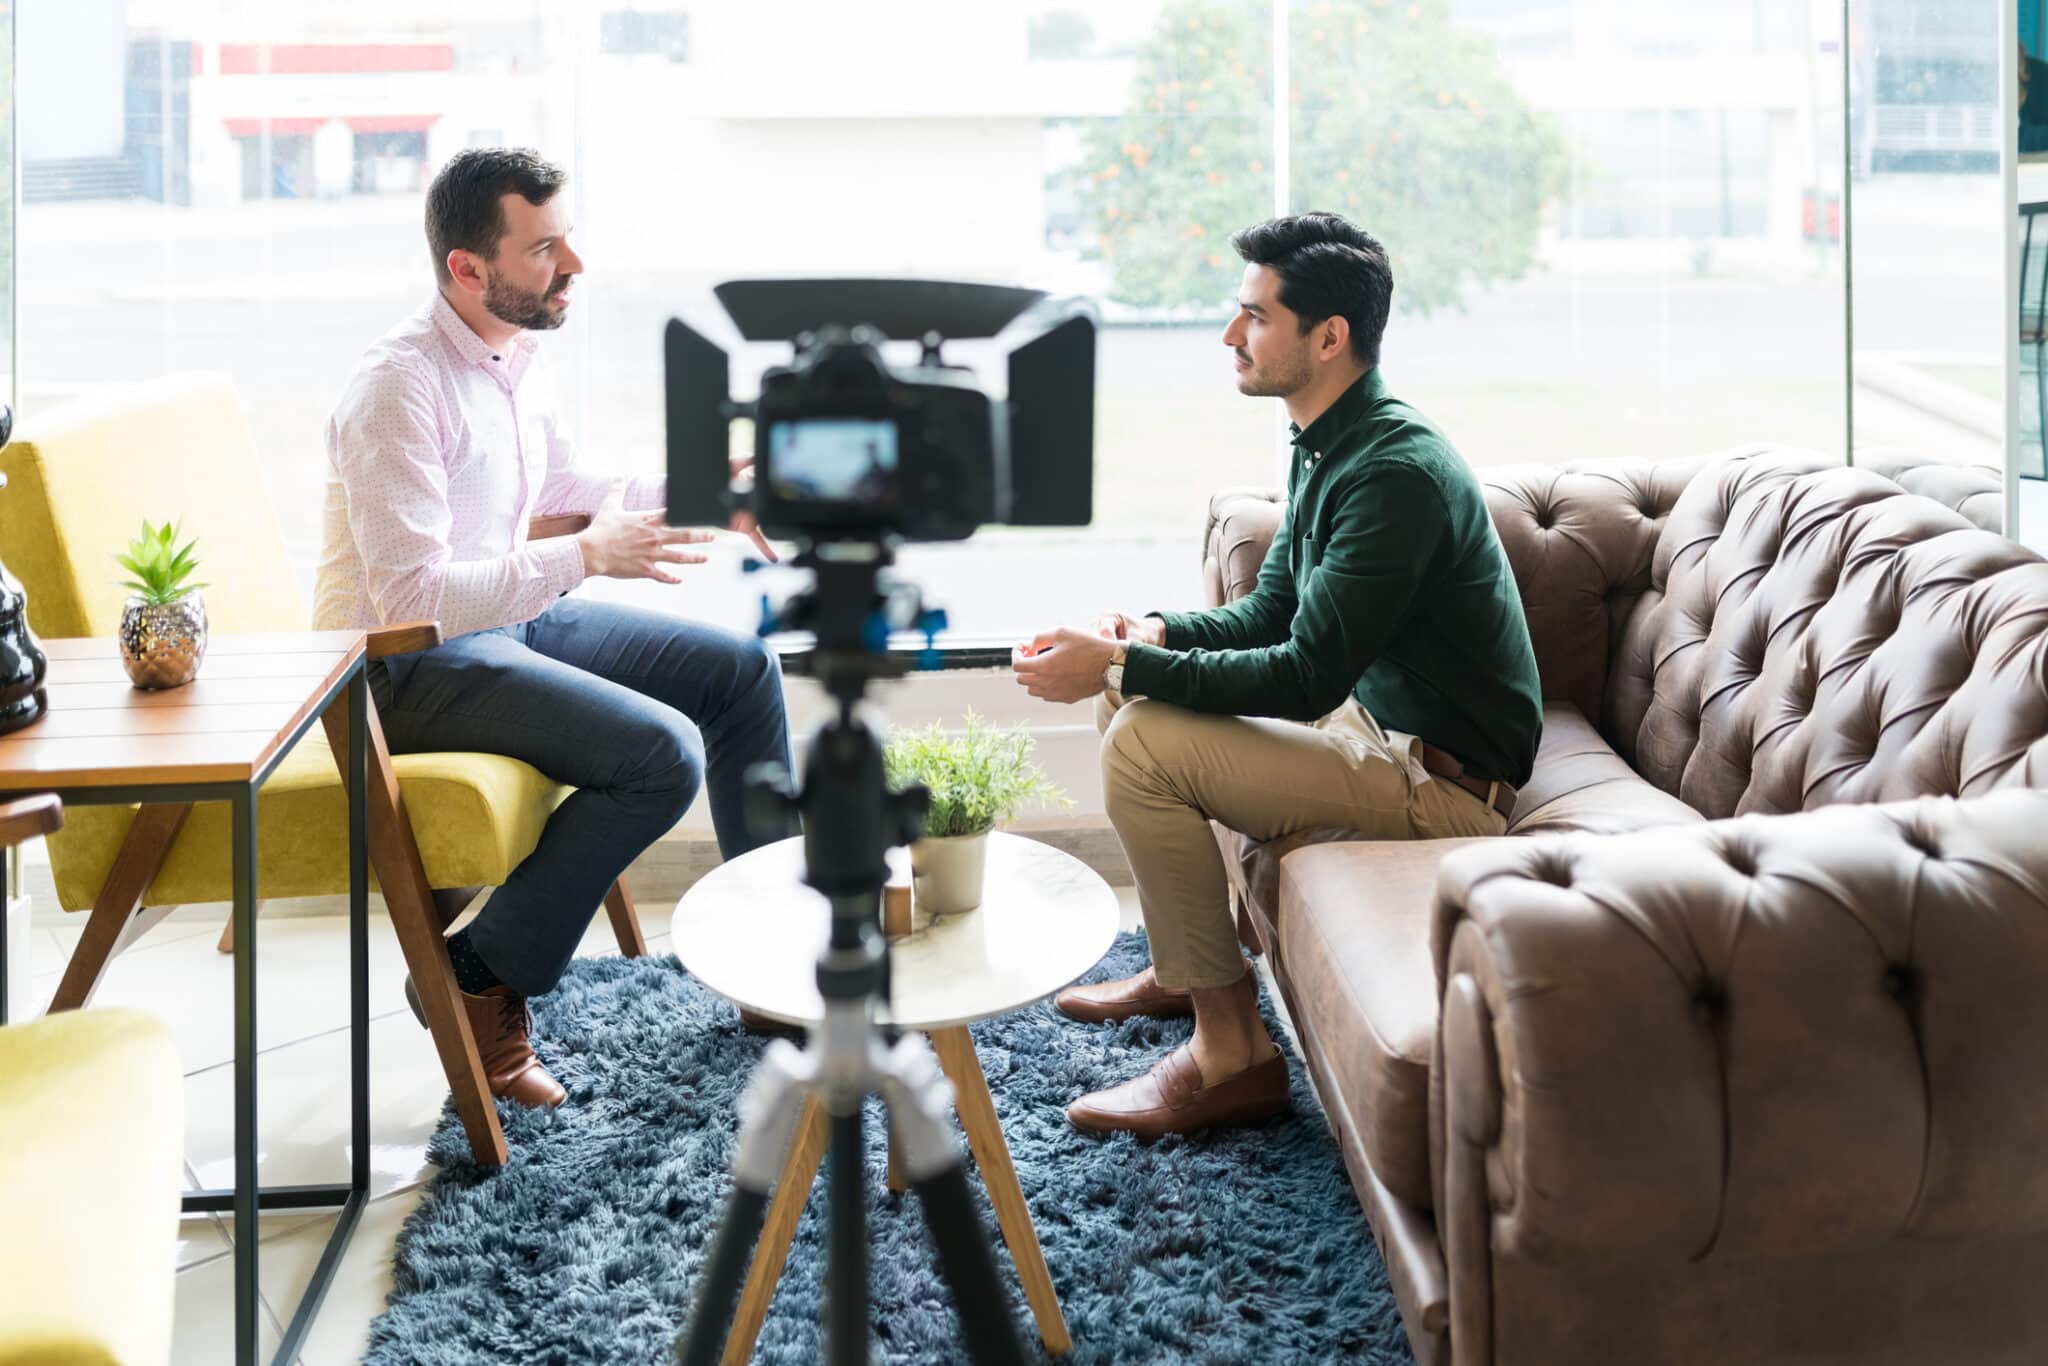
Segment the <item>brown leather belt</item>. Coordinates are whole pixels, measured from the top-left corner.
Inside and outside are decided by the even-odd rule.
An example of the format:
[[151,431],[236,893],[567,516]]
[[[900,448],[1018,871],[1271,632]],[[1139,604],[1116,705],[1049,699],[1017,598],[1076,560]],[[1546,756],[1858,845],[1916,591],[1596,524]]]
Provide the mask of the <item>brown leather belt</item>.
[[1424,740],[1419,742],[1424,768],[1432,774],[1444,778],[1472,793],[1505,820],[1511,820],[1518,796],[1516,789],[1507,783],[1483,779],[1467,772],[1465,765],[1457,757]]

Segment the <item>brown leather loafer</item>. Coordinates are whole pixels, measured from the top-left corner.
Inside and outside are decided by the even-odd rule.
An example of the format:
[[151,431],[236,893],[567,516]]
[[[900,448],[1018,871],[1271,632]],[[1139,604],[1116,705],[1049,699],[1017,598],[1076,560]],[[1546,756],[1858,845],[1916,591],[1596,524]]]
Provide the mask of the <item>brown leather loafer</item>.
[[1192,995],[1189,991],[1164,988],[1158,985],[1153,969],[1149,967],[1136,975],[1124,980],[1067,988],[1056,995],[1055,1004],[1064,1013],[1075,1019],[1092,1023],[1114,1022],[1142,1015],[1163,1018],[1185,1017],[1193,1012]]
[[1205,1128],[1252,1124],[1289,1111],[1289,1071],[1284,1056],[1277,1054],[1211,1086],[1203,1087],[1200,1071],[1189,1048],[1183,1045],[1144,1075],[1110,1089],[1079,1097],[1065,1111],[1074,1127],[1086,1132],[1109,1133],[1126,1130],[1142,1140],[1152,1140],[1170,1133],[1189,1133]]

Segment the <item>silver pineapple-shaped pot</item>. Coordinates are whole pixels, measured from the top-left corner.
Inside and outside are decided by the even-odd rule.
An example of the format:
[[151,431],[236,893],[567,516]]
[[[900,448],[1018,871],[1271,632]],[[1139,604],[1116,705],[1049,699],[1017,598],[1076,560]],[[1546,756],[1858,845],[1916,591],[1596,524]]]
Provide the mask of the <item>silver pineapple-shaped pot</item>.
[[188,593],[175,601],[152,605],[139,596],[131,596],[123,606],[118,635],[124,667],[136,687],[147,690],[173,689],[194,679],[206,652],[208,629],[203,599],[196,593]]
[[130,542],[127,553],[114,558],[130,576],[123,584],[132,591],[123,608],[117,635],[125,670],[138,688],[153,690],[174,688],[192,681],[203,661],[207,640],[207,620],[204,605],[196,590],[206,585],[189,581],[197,566],[194,541],[180,546],[178,526],[168,521],[160,526],[144,521],[141,535]]

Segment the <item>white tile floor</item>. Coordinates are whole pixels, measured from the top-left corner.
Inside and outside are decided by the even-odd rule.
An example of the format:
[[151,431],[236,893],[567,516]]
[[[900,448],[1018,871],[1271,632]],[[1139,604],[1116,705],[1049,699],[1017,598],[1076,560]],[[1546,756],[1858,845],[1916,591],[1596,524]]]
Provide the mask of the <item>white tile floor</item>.
[[[259,923],[260,1166],[263,1183],[315,1183],[347,1180],[347,920],[279,917]],[[385,1307],[396,1235],[431,1174],[424,1152],[447,1095],[430,1037],[414,1023],[402,999],[403,960],[387,920],[373,914],[371,925],[372,1202],[366,1210],[299,1360],[307,1366],[358,1362],[372,1321]],[[215,951],[225,908],[192,908],[175,912],[114,961],[94,1003],[151,1009],[171,1026],[186,1068],[186,1166],[191,1187],[232,1184],[231,959]],[[228,1220],[199,1214],[183,1219],[179,1244],[174,1362],[179,1366],[215,1366],[232,1360],[233,1250]],[[333,1215],[314,1212],[265,1216],[260,1225],[264,1352],[273,1350],[331,1231]],[[35,946],[37,1010],[52,995],[79,930],[39,930]],[[652,953],[669,952],[669,909],[642,906],[641,919]],[[599,916],[578,951],[586,957],[617,953],[607,922]],[[1134,891],[1120,888],[1126,928],[1138,924]]]

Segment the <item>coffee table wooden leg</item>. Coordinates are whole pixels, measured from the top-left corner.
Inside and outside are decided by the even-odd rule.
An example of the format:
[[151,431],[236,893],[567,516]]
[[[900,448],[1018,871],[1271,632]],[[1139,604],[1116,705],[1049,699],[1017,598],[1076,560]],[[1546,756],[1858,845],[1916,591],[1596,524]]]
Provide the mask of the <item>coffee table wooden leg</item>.
[[806,1095],[788,1155],[778,1178],[721,1359],[722,1366],[744,1366],[751,1356],[810,1191],[829,1141],[829,1128],[825,1112],[818,1099]]
[[1071,1351],[1072,1343],[998,1120],[986,1079],[966,1027],[956,1026],[933,1031],[930,1036],[944,1072],[953,1085],[957,1109],[1042,1338],[1048,1350],[1058,1355]]
[[907,1184],[900,1165],[895,1127],[892,1122],[888,1128],[888,1144],[887,1189],[894,1194],[901,1195],[907,1191]]

